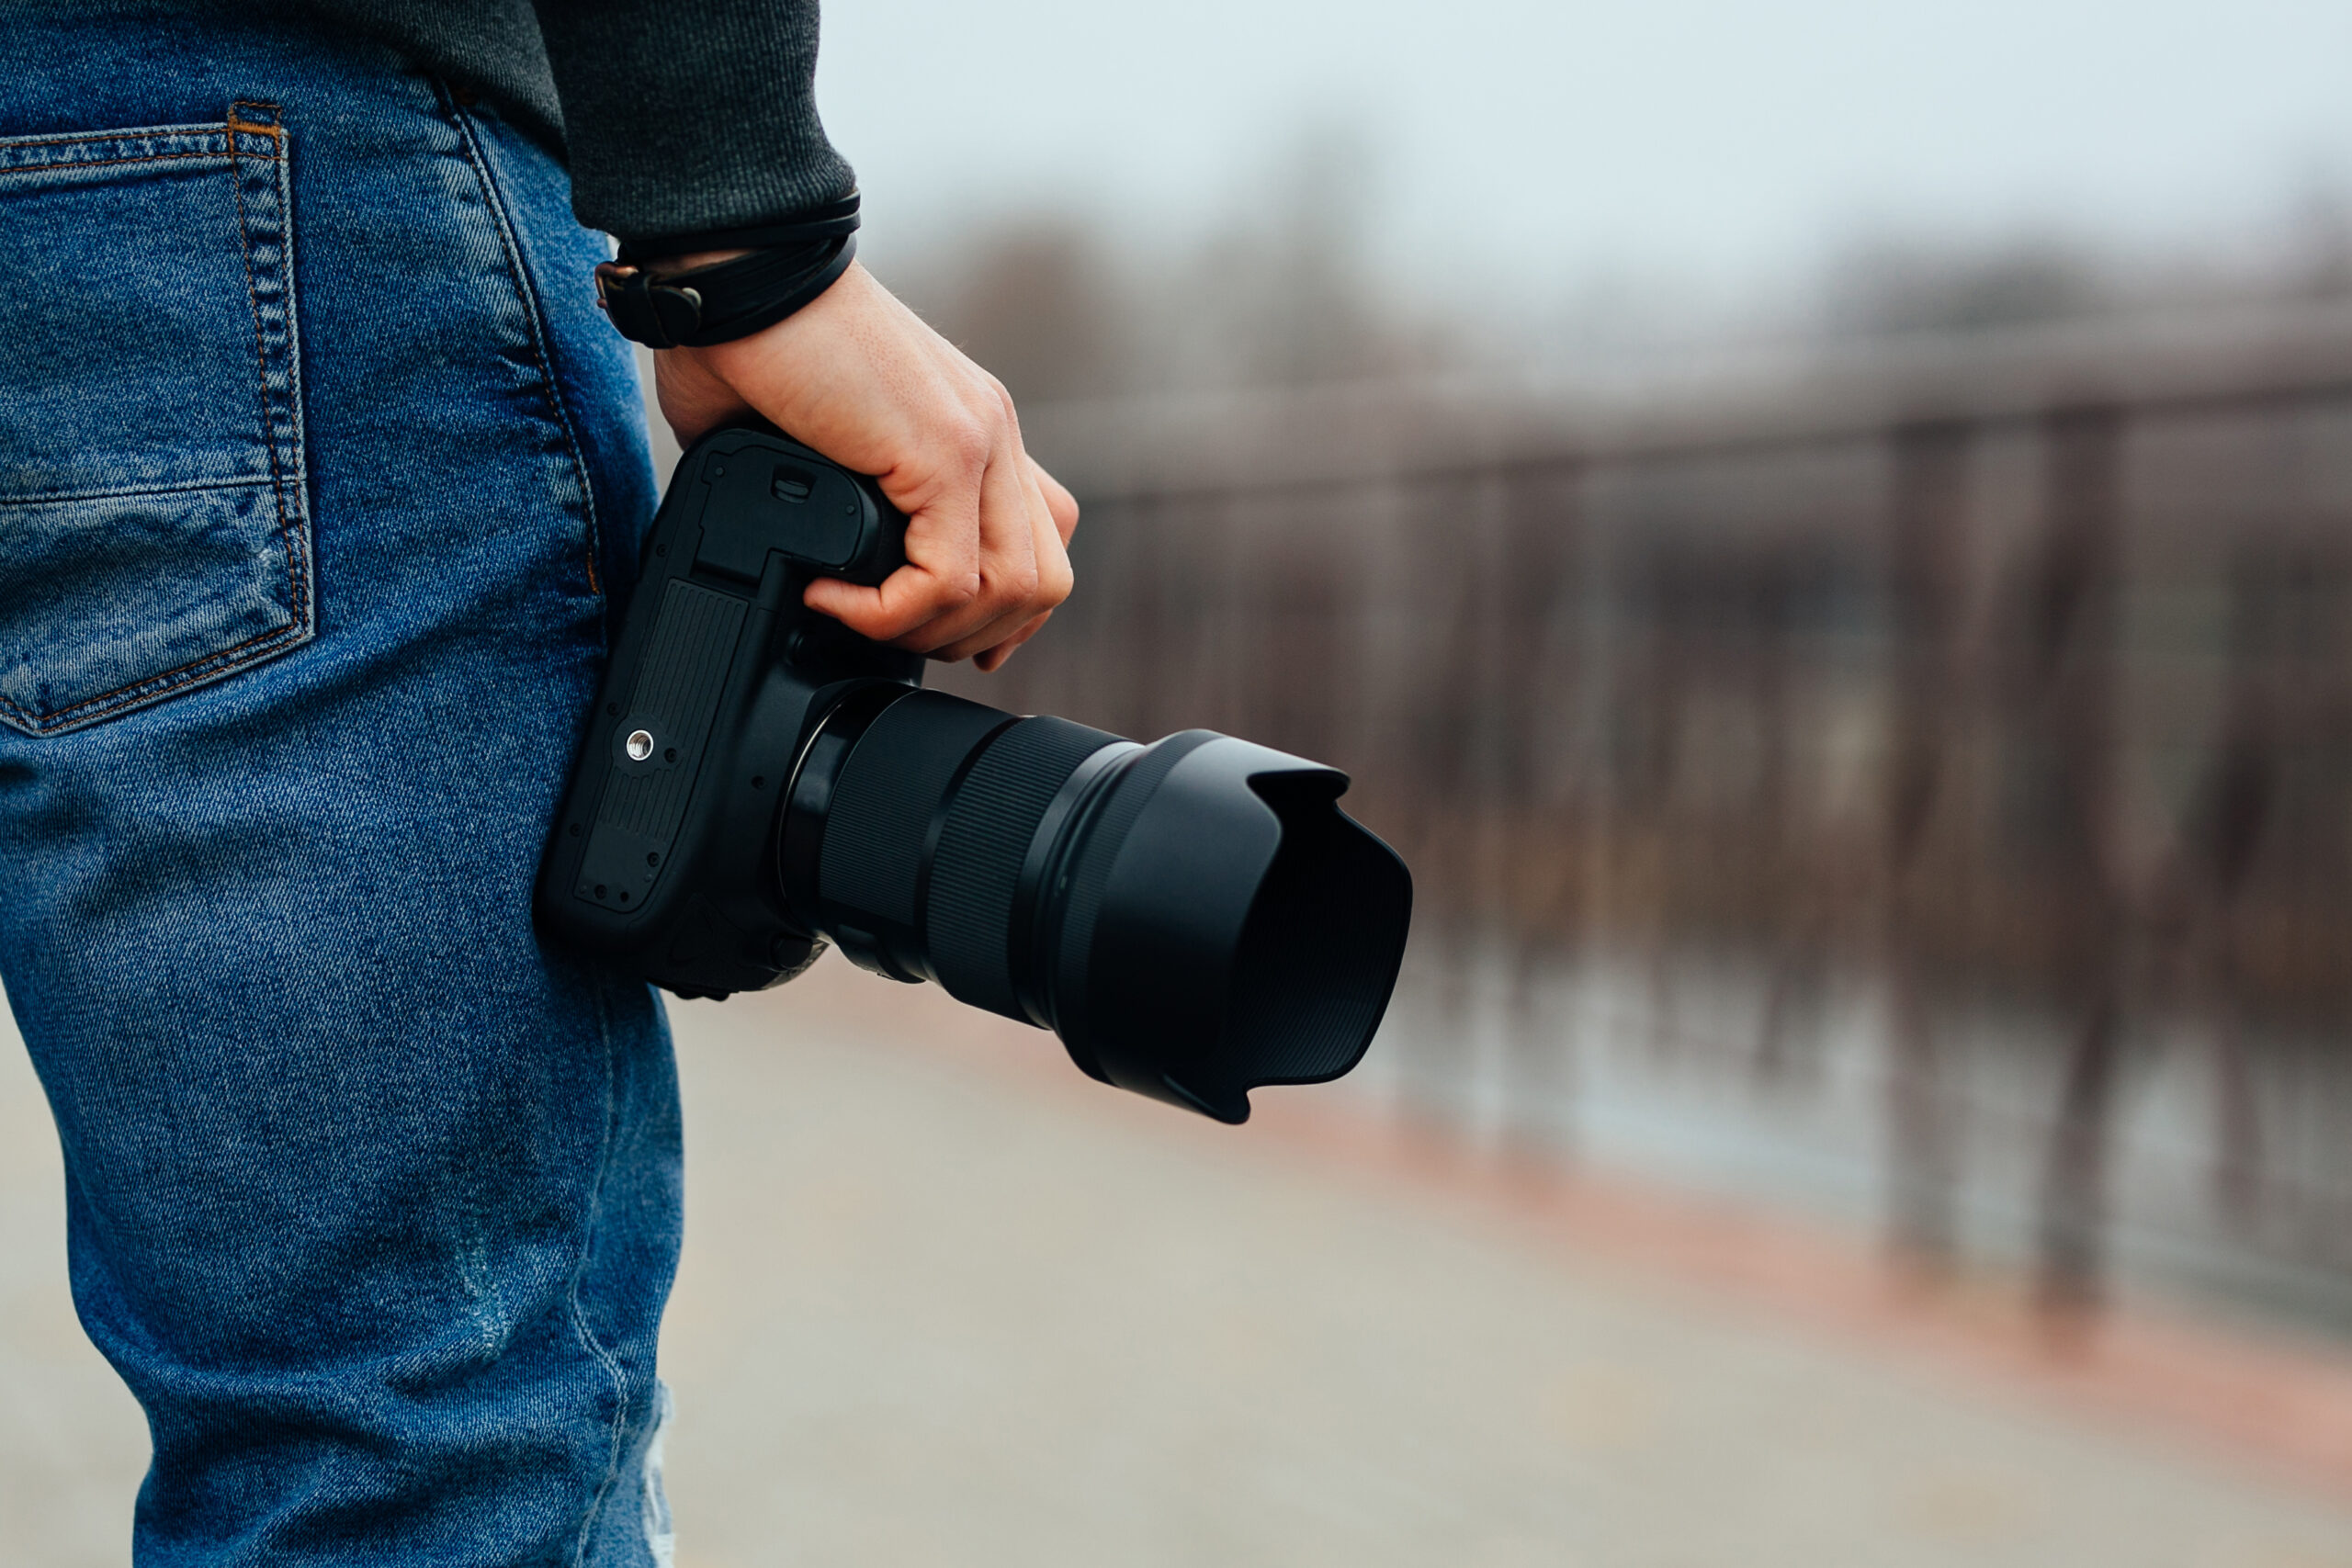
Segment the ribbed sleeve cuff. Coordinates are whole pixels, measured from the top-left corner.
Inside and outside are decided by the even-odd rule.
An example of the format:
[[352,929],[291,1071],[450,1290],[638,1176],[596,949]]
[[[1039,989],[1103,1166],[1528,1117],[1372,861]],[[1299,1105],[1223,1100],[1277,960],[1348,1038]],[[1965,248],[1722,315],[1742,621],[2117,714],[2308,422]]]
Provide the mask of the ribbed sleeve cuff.
[[775,223],[844,199],[856,188],[853,171],[825,137],[813,97],[820,21],[815,0],[537,0],[536,7],[561,107],[577,218],[639,250],[655,251],[663,237]]

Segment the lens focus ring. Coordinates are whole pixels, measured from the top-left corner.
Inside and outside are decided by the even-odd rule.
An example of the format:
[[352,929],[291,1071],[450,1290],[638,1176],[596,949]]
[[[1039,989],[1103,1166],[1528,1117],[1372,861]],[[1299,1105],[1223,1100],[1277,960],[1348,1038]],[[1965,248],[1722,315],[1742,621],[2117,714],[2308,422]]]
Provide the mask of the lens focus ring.
[[946,808],[926,898],[925,935],[934,971],[944,987],[959,1000],[1012,1017],[1025,1019],[1012,966],[1011,936],[1020,874],[1033,839],[1055,795],[1085,759],[1122,738],[1057,717],[1033,717],[1001,730],[974,761]]
[[819,882],[826,911],[870,932],[916,937],[931,826],[968,761],[991,734],[1013,722],[1010,715],[944,694],[920,690],[895,703],[871,722],[844,762],[823,833]]

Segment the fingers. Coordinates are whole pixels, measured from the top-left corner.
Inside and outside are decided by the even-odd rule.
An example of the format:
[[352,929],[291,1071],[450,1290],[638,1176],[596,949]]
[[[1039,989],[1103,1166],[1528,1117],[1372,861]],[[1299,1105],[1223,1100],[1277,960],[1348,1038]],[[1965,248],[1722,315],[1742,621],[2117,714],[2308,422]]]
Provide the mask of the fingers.
[[[1029,459],[1030,470],[1057,542],[1065,547],[1073,536],[1080,514],[1079,505],[1069,491],[1033,459]],[[1053,611],[1049,608],[1033,617],[1007,639],[972,654],[976,669],[989,673],[1001,668],[1015,650],[1035,636],[1051,618]],[[1042,588],[1049,592],[1058,585],[1057,604],[1074,583],[1066,552],[1057,552],[1041,542]]]
[[992,672],[1001,667],[1016,649],[1035,636],[1051,618],[1053,613],[1049,611],[1037,616],[1004,642],[974,655],[974,666],[983,672]]
[[944,500],[911,515],[907,538],[908,565],[877,588],[859,588],[828,580],[810,583],[804,602],[870,637],[950,661],[1018,645],[1072,589],[1072,576],[1064,545],[1065,528],[1075,525],[1076,502],[1009,441],[981,473],[975,507]]
[[927,650],[935,658],[949,661],[997,652],[999,656],[981,664],[983,670],[994,670],[1012,649],[1031,636],[1053,609],[1066,600],[1074,583],[1060,524],[1036,479],[1039,470],[1024,458],[1021,467],[1031,569],[1025,593],[1007,598],[990,618]]
[[662,405],[684,440],[754,408],[778,428],[856,472],[876,476],[884,493],[908,516],[907,565],[876,588],[820,580],[808,588],[804,602],[865,637],[947,660],[1011,651],[1071,590],[1067,545],[1079,518],[1076,502],[1023,449],[1014,407],[1001,384],[924,324],[860,267],[854,265],[816,301],[764,331],[727,344],[662,351],[658,359]]
[[1080,507],[1074,496],[1032,457],[1029,462],[1033,477],[1041,492],[1060,541],[1066,547],[1073,536],[1080,518]]
[[810,582],[803,603],[841,621],[864,637],[927,652],[935,642],[925,644],[922,637],[980,600],[989,563],[987,458],[985,451],[956,462],[932,488],[931,496],[894,497],[910,514],[904,547],[908,562],[876,587],[863,587],[827,578]]

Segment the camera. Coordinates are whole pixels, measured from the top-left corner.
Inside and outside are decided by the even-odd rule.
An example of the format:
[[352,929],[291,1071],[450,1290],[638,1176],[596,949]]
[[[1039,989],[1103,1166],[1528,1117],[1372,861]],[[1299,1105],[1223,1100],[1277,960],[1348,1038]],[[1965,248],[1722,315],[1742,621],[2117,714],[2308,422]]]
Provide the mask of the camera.
[[933,980],[960,1001],[1055,1032],[1077,1065],[1095,1078],[1236,1124],[1248,1117],[1250,1088],[1337,1078],[1360,1060],[1389,1001],[1410,922],[1411,878],[1399,856],[1338,807],[1349,780],[1337,770],[1207,729],[1185,730],[1147,745],[1055,716],[1023,716],[922,687],[922,657],[866,639],[801,603],[814,576],[876,585],[902,564],[906,522],[872,482],[769,428],[727,428],[702,438],[682,458],[645,544],[642,568],[544,854],[534,902],[544,931],[688,998],[765,988],[802,974],[830,942],[858,965],[899,981]]

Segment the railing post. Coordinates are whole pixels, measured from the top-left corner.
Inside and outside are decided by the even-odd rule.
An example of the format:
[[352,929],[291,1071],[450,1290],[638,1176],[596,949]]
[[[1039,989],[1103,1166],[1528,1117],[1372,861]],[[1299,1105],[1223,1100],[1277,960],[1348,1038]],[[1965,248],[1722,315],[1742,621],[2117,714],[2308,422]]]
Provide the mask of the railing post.
[[1959,1171],[1958,1137],[1929,999],[1930,953],[1937,902],[1951,892],[1930,874],[1928,847],[1939,816],[1948,812],[1966,696],[1959,634],[1965,587],[1971,426],[1957,421],[1935,420],[1899,424],[1891,434],[1892,465],[1885,583],[1891,672],[1883,803],[1883,947],[1889,1016],[1889,1191],[1891,1236],[1899,1249],[1933,1266],[1948,1261],[1955,1247],[1953,1214]]
[[2037,1238],[2037,1294],[2043,1308],[2069,1318],[2098,1306],[2105,1273],[2106,1183],[2121,1044],[2127,905],[2117,772],[2120,712],[2116,657],[2120,570],[2122,414],[2111,406],[2089,405],[2053,410],[2044,425],[2046,484],[2042,544],[2029,589],[2022,699],[2027,733],[2050,766],[2058,843],[2056,900],[2073,929],[2060,932],[2062,996],[2081,1010],[2064,1066],[2044,1169]]

